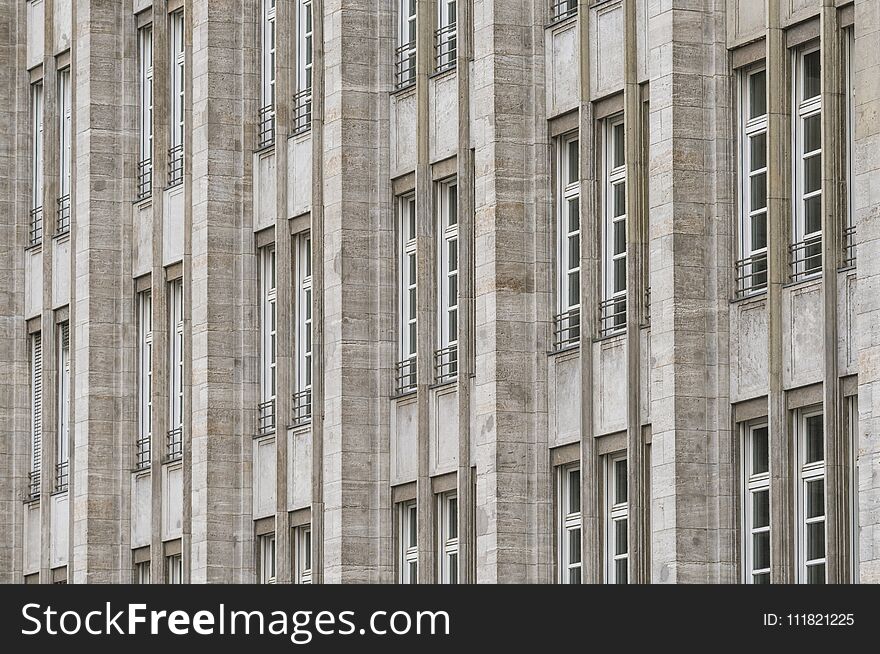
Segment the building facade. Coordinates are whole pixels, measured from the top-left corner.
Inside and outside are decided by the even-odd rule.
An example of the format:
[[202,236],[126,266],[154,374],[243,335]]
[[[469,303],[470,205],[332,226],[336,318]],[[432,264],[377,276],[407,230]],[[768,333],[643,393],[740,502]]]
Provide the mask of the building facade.
[[0,522],[0,580],[21,583],[321,583],[347,582],[770,583],[880,583],[880,0],[0,0],[0,283]]

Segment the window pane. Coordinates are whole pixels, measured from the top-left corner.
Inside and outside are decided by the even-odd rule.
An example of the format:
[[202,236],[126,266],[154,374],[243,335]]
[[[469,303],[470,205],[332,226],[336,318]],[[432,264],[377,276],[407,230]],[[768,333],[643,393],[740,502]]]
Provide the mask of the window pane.
[[580,567],[576,567],[578,568],[573,568],[569,569],[569,584],[581,584],[581,571]]
[[457,224],[457,185],[451,185],[447,187],[448,197],[448,225],[453,225]]
[[448,501],[448,537],[451,539],[457,538],[458,534],[457,532],[458,528],[457,503],[457,498],[453,498]]
[[803,99],[806,100],[818,96],[821,88],[820,81],[820,52],[817,50],[804,56],[803,61]]
[[568,264],[569,268],[575,268],[579,267],[580,253],[579,251],[580,247],[580,241],[579,236],[575,235],[568,239],[569,250],[568,255]]
[[409,574],[409,582],[414,584],[418,582],[417,566],[417,562],[411,562],[408,564]]
[[568,215],[569,217],[568,232],[575,232],[579,230],[579,200],[575,198],[568,201]]
[[824,516],[825,512],[824,501],[824,479],[807,482],[807,518],[814,518]]
[[770,531],[765,531],[753,534],[753,569],[765,569],[770,567]]
[[626,259],[624,258],[614,260],[614,285],[613,290],[615,293],[624,291],[626,288]]
[[581,489],[580,488],[580,470],[572,470],[568,472],[569,506],[568,513],[576,513],[580,512]]
[[614,500],[615,504],[625,503],[628,499],[627,486],[627,459],[620,459],[614,462],[615,494],[614,493],[615,499]]
[[623,559],[615,561],[615,583],[620,584],[628,584],[628,563],[627,559]]
[[824,534],[825,524],[824,521],[807,525],[807,560],[823,559],[825,555],[825,543]]
[[808,576],[807,583],[812,584],[825,584],[825,565],[823,564],[808,567]]
[[769,527],[770,520],[769,489],[753,493],[752,498],[752,528]]
[[627,519],[621,519],[616,521],[614,526],[615,532],[614,543],[615,547],[614,551],[615,555],[619,555],[626,554],[628,550],[628,543],[627,539],[628,527],[628,523]]
[[761,209],[766,208],[767,204],[767,196],[766,173],[761,173],[755,175],[750,178],[750,210],[755,211]]
[[811,234],[821,231],[821,196],[817,195],[804,200],[805,215],[804,220],[804,228],[805,234]]
[[448,556],[448,583],[455,584],[458,580],[458,554],[453,553]]
[[569,537],[569,564],[576,564],[581,562],[581,529],[573,529],[568,531]]
[[751,137],[749,150],[750,158],[750,171],[758,170],[766,167],[766,132],[762,132]]
[[765,585],[770,584],[770,573],[761,573],[759,574],[753,575],[753,584]]
[[613,223],[613,254],[623,254],[626,250],[626,237],[625,220],[620,220]]
[[579,305],[580,302],[579,293],[580,295],[579,272],[574,272],[569,274],[569,297],[568,299],[570,307]]
[[[761,213],[751,217],[751,243],[752,251],[763,249],[767,246],[766,213]],[[753,273],[758,268],[753,262]]]
[[626,202],[625,183],[622,182],[613,186],[613,216],[616,217],[625,215],[626,211]]
[[805,463],[809,463],[824,460],[824,441],[823,418],[820,414],[806,418],[805,422],[806,432],[805,436],[806,452]]
[[820,114],[814,114],[803,120],[803,125],[804,133],[803,137],[804,141],[804,152],[807,153],[821,149],[821,118]]
[[577,182],[579,178],[579,144],[578,140],[573,140],[568,142],[568,176],[567,183],[570,184]]
[[624,127],[623,123],[619,123],[613,127],[613,144],[614,150],[613,163],[613,167],[617,168],[625,164],[625,148]]
[[761,474],[769,471],[769,461],[768,430],[767,426],[754,429],[751,433],[752,467],[751,474]]
[[766,75],[765,71],[759,71],[749,76],[749,117],[754,118],[766,114]]

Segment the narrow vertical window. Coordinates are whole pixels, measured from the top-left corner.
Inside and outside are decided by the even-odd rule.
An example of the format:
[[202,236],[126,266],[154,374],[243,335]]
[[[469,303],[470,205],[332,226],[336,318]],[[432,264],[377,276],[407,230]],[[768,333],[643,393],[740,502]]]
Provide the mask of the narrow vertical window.
[[293,133],[300,133],[309,129],[311,125],[313,46],[313,23],[312,0],[297,0],[297,58],[296,91],[293,105]]
[[276,0],[262,0],[261,45],[261,107],[259,113],[259,125],[258,148],[270,147],[275,142],[275,70],[276,48]]
[[443,383],[456,379],[458,368],[458,257],[457,185],[455,181],[437,184],[438,225],[439,229],[437,254],[438,258],[438,326],[439,348],[435,351],[434,374],[436,383]]
[[604,178],[603,208],[604,216],[602,241],[603,251],[603,264],[602,269],[604,293],[600,306],[600,335],[608,335],[626,328],[627,248],[626,201],[625,131],[623,117],[619,116],[605,122],[605,142],[603,162]]
[[311,236],[307,233],[299,236],[296,242],[297,255],[296,268],[296,296],[297,314],[295,331],[296,369],[296,387],[292,403],[294,424],[301,424],[311,419],[312,399],[312,268]]
[[56,492],[67,490],[69,478],[69,421],[70,399],[70,355],[69,322],[63,322],[59,326],[57,381],[57,419],[55,481],[54,488]]
[[437,555],[438,567],[438,579],[441,584],[457,584],[459,577],[459,550],[457,493],[449,492],[438,496],[437,522],[438,526],[438,551]]
[[398,45],[396,52],[395,87],[399,89],[405,88],[415,83],[416,61],[417,4],[416,0],[399,0],[398,11]]
[[135,583],[143,585],[144,584],[151,584],[151,567],[149,561],[145,561],[136,564],[135,569]]
[[582,560],[581,535],[582,525],[581,502],[581,477],[579,465],[560,466],[558,473],[557,492],[558,512],[558,556],[559,582],[563,584],[580,584],[582,580]]
[[560,349],[576,344],[580,337],[580,216],[579,141],[576,135],[560,138],[557,174],[558,199],[557,208],[557,314],[554,320],[554,349]]
[[152,168],[153,114],[153,34],[151,25],[140,29],[138,33],[139,63],[139,113],[140,131],[136,199],[141,200],[151,196],[152,192]]
[[741,208],[740,215],[740,257],[736,264],[737,296],[742,297],[765,291],[767,286],[767,110],[766,70],[745,71],[742,76],[739,119],[740,133],[740,191]]
[[415,196],[411,194],[399,198],[399,249],[398,260],[399,282],[399,355],[396,378],[396,389],[398,394],[414,391],[416,384],[417,303],[416,227],[416,213]]
[[857,582],[859,578],[860,561],[859,556],[859,536],[860,532],[859,517],[859,427],[858,396],[847,397],[846,406],[848,443],[849,447],[849,473],[848,477],[849,491],[849,503],[850,547],[852,566],[851,572],[853,581]]
[[42,81],[31,84],[31,196],[29,222],[29,244],[32,246],[41,244],[43,233],[43,86]]
[[259,536],[260,564],[260,584],[274,584],[276,581],[276,542],[275,533]]
[[399,582],[403,584],[418,584],[418,546],[417,513],[416,501],[401,502],[398,506],[399,526]]
[[260,327],[261,331],[260,350],[260,389],[261,399],[258,409],[258,429],[260,434],[273,433],[275,428],[276,370],[276,345],[277,323],[276,300],[276,251],[274,244],[259,249],[260,273]]
[[770,584],[770,486],[769,463],[769,440],[767,424],[755,424],[745,426],[742,461],[743,465],[744,493],[742,502],[744,563],[743,567],[745,583],[758,584]]
[[182,554],[174,554],[166,557],[166,584],[183,584]]
[[300,584],[312,584],[312,538],[311,525],[306,524],[295,528],[293,541],[294,545],[294,565],[295,573],[294,582]]
[[853,206],[854,194],[853,160],[854,144],[854,123],[855,88],[854,79],[853,62],[855,42],[854,28],[851,27],[845,30],[846,88],[845,124],[846,136],[846,200],[847,208],[843,233],[843,267],[855,266],[856,262],[855,229],[855,218]]
[[71,78],[70,67],[58,71],[58,111],[59,149],[58,156],[59,168],[59,196],[57,200],[57,215],[56,232],[60,234],[67,233],[70,228],[71,207],[70,202],[71,176],[71,147],[72,115]]
[[605,515],[605,560],[606,582],[610,584],[628,584],[628,494],[627,461],[625,455],[615,455],[607,458],[606,464]]
[[148,468],[151,464],[152,412],[152,297],[151,291],[145,291],[137,294],[138,328],[138,435],[136,443],[136,456],[135,467],[139,470]]
[[35,333],[30,338],[31,360],[31,428],[30,457],[30,468],[28,480],[28,499],[35,499],[39,497],[41,484],[42,456],[42,394],[43,390],[42,369],[42,342],[40,333]]
[[169,428],[166,446],[166,457],[170,460],[179,459],[182,455],[182,439],[184,399],[183,387],[184,335],[183,306],[183,286],[181,278],[168,284],[169,328],[168,334],[169,372],[168,376]]
[[806,49],[797,53],[795,63],[795,114],[793,118],[794,134],[794,164],[795,168],[793,202],[794,207],[793,234],[793,243],[790,247],[791,279],[797,281],[819,273],[822,266],[822,142],[820,50],[816,49]]
[[826,583],[825,480],[825,469],[824,452],[825,444],[824,421],[821,409],[798,412],[797,423],[798,438],[797,442],[799,469],[798,489],[799,537],[800,568],[799,575],[801,583],[822,584]]
[[456,68],[457,42],[457,13],[456,0],[436,0],[437,6],[437,28],[435,32],[435,71],[440,72]]
[[184,14],[183,9],[170,14],[170,28],[169,32],[171,69],[170,74],[170,97],[169,101],[170,111],[170,146],[168,156],[168,186],[173,186],[181,183],[183,179],[183,160],[185,101],[184,89],[185,67],[185,47]]

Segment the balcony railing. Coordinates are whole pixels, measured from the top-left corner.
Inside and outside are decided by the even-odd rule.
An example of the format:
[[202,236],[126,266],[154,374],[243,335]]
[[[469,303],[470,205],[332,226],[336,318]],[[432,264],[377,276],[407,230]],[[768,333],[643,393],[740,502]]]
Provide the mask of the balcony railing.
[[553,320],[553,350],[561,350],[577,344],[580,339],[580,312],[579,308],[575,308],[556,315]]
[[143,470],[151,467],[151,435],[147,435],[138,438],[136,441],[135,468],[137,470]]
[[310,421],[312,413],[312,393],[310,388],[294,393],[292,397],[292,409],[293,425],[300,425]]
[[180,459],[182,456],[182,427],[177,427],[167,432],[166,449],[166,461],[174,461]]
[[645,289],[644,303],[644,325],[650,325],[651,319],[651,287],[647,286]]
[[152,162],[151,157],[138,162],[137,167],[136,201],[141,201],[152,196]]
[[263,107],[259,110],[258,123],[259,128],[258,135],[258,149],[266,148],[272,146],[275,141],[275,116],[274,105],[268,105]]
[[599,307],[599,337],[608,336],[621,331],[625,329],[627,317],[626,296],[620,295],[600,302]]
[[578,0],[551,0],[550,10],[551,20],[552,23],[559,22],[577,14],[578,10]]
[[276,424],[275,417],[275,400],[271,399],[258,405],[258,430],[260,435],[274,433]]
[[855,239],[856,231],[856,226],[850,226],[845,229],[843,233],[843,267],[854,267],[856,264],[856,243]]
[[436,72],[441,72],[452,69],[456,67],[457,43],[456,24],[451,24],[435,30],[435,59],[434,64]]
[[415,356],[396,363],[395,390],[397,395],[401,395],[415,391],[417,380],[417,362]]
[[28,472],[27,496],[27,500],[33,500],[38,499],[40,495],[41,479],[41,474],[40,470]]
[[69,479],[69,461],[64,461],[56,464],[55,469],[55,491],[60,492],[67,491]]
[[398,90],[411,86],[415,83],[416,63],[416,57],[415,42],[400,45],[396,50],[395,55],[396,66],[395,69],[395,89]]
[[58,207],[57,212],[57,217],[56,234],[60,235],[68,233],[70,229],[71,208],[70,201],[70,195],[68,194],[61,197],[57,200]]
[[30,210],[29,225],[29,242],[30,246],[35,246],[42,243],[43,231],[43,211],[41,205]]
[[797,282],[821,272],[822,264],[822,234],[816,234],[808,237],[799,243],[789,246],[791,273],[791,282]]
[[293,97],[293,134],[299,134],[309,130],[311,126],[312,108],[312,92],[310,87],[297,93]]
[[767,289],[767,252],[762,252],[740,260],[735,263],[736,280],[736,298],[742,298],[761,293]]
[[449,382],[456,379],[458,371],[458,358],[457,343],[434,351],[434,375],[435,383],[439,384]]
[[172,187],[182,183],[183,177],[183,145],[181,144],[168,149],[168,186]]

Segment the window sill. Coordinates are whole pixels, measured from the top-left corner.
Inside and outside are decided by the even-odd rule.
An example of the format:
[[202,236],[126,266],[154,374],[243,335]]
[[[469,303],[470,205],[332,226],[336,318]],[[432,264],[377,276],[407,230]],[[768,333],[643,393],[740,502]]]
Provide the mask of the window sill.
[[267,144],[261,147],[259,147],[254,150],[254,154],[266,154],[275,149],[275,141]]
[[411,389],[408,389],[395,394],[390,397],[391,400],[398,400],[411,397],[417,395],[417,391],[416,387]]
[[415,94],[416,85],[415,81],[402,87],[393,89],[390,96],[395,96],[399,99],[409,94]]
[[795,287],[801,285],[806,285],[812,283],[822,283],[822,273],[820,272],[818,273],[814,273],[808,276],[806,276],[796,281],[790,281],[782,285],[783,288],[790,288]]
[[753,292],[749,294],[738,297],[731,298],[729,302],[731,305],[736,304],[745,303],[753,300],[764,299],[767,297],[768,291],[766,288],[764,290]]
[[441,382],[436,382],[428,386],[428,390],[434,390],[457,385],[458,381],[458,376],[445,380]]
[[435,70],[429,75],[429,79],[439,79],[445,77],[449,77],[453,76],[457,71],[457,64],[450,67],[442,70]]
[[548,351],[547,354],[550,358],[551,357],[566,353],[569,353],[580,348],[580,342],[576,342]]

